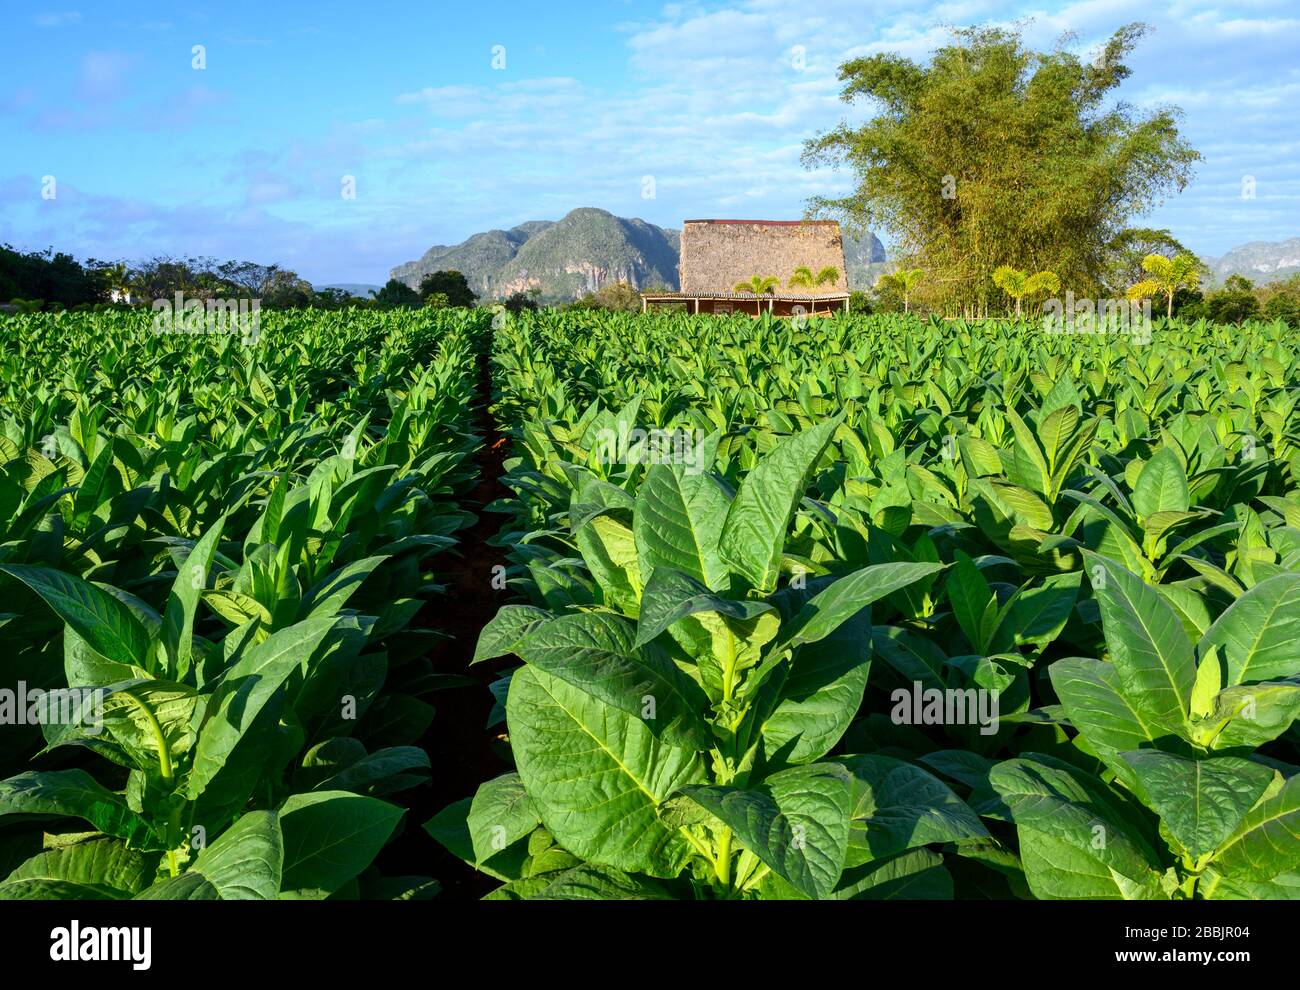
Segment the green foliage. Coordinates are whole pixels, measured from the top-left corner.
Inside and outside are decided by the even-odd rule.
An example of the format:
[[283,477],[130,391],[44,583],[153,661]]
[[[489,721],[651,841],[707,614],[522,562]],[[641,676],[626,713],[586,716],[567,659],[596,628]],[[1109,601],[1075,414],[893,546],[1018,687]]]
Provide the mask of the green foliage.
[[546,310],[514,312],[421,309],[266,314],[260,338],[154,333],[145,313],[7,315],[0,320],[0,624],[6,636],[0,683],[102,689],[102,704],[0,734],[0,826],[7,838],[0,897],[411,897],[434,881],[378,877],[373,860],[401,825],[400,797],[427,777],[431,630],[417,616],[441,614],[441,555],[473,519],[457,502],[470,483],[475,359],[491,332],[492,414],[512,441],[494,513],[508,599],[477,637],[475,664],[493,662],[502,771],[425,823],[430,836],[500,885],[490,898],[842,899],[899,897],[1252,898],[1291,896],[1300,874],[1300,741],[1300,456],[1296,330],[1284,322],[1163,320],[1144,335],[1042,333],[1017,321],[846,315],[798,320]]
[[[404,812],[385,799],[421,783],[429,773],[429,756],[414,746],[428,720],[375,721],[384,710],[424,711],[424,631],[411,623],[421,605],[439,591],[430,562],[470,520],[452,496],[472,481],[466,460],[476,441],[468,430],[476,338],[486,318],[425,310],[403,314],[266,314],[256,343],[225,335],[157,335],[145,313],[12,317],[0,321],[5,347],[0,424],[0,590],[12,609],[3,616],[6,644],[0,684],[10,693],[22,682],[78,692],[71,708],[6,729],[0,786],[0,826],[68,836],[16,865],[0,883],[0,897],[305,898],[356,895],[358,878],[394,832]],[[57,755],[65,769],[11,772],[39,750]]]
[[465,277],[460,271],[439,271],[424,275],[419,284],[418,294],[426,303],[432,305],[430,298],[436,295],[443,297],[441,305],[457,307],[472,307],[477,299],[476,295],[471,289]]
[[1241,275],[1232,275],[1226,279],[1223,287],[1207,296],[1204,303],[1205,316],[1217,323],[1237,323],[1260,316],[1260,303],[1255,293],[1253,284]]
[[[503,712],[516,768],[428,823],[434,837],[503,884],[494,897],[865,898],[888,896],[1189,897],[1277,896],[1291,886],[1300,844],[1289,827],[1300,695],[1296,629],[1300,455],[1295,439],[1294,335],[1284,324],[1161,324],[1151,344],[1115,335],[1027,335],[1019,324],[884,317],[808,321],[541,313],[507,323],[495,338],[497,414],[517,438],[501,537],[516,598],[483,631],[475,659],[515,656]],[[946,717],[915,725],[909,699],[920,690],[996,698],[996,725]],[[686,447],[653,447],[653,432],[694,438]]]
[[872,101],[873,116],[859,127],[845,123],[807,143],[804,160],[812,167],[843,164],[854,172],[858,185],[846,198],[815,200],[812,208],[842,213],[856,225],[885,233],[906,259],[932,273],[924,292],[928,307],[950,313],[986,317],[997,296],[991,273],[1010,256],[1033,270],[1053,270],[1077,297],[1098,298],[1114,262],[1115,245],[1133,217],[1149,211],[1166,192],[1184,187],[1199,156],[1179,135],[1177,109],[1163,108],[1142,114],[1112,96],[1132,71],[1126,61],[1146,30],[1139,24],[1117,30],[1096,59],[1085,59],[1063,47],[1041,53],[1026,49],[1017,30],[984,27],[960,30],[923,65],[891,52],[856,58],[839,67],[845,101]]
[[41,252],[20,252],[8,245],[0,245],[0,300],[36,300],[70,306],[100,301],[107,298],[112,279],[108,273],[95,268],[93,264],[82,265],[69,255],[48,250]]
[[405,283],[395,279],[391,279],[377,292],[371,291],[376,304],[384,308],[394,308],[401,307],[412,308],[420,306],[423,302],[421,295]]
[[904,312],[910,312],[910,296],[920,284],[925,274],[922,269],[900,269],[894,272],[881,274],[878,278],[874,288],[876,292],[883,300],[891,295],[901,297]]
[[1044,271],[1030,275],[1005,264],[996,268],[992,274],[993,283],[1015,301],[1015,317],[1020,318],[1022,314],[1022,300],[1028,296],[1031,300],[1038,295],[1049,295],[1060,291],[1060,281],[1054,272]]
[[620,281],[606,284],[592,293],[588,293],[574,304],[575,308],[604,310],[616,312],[640,312],[642,307],[641,294],[627,282]]
[[1171,258],[1158,254],[1151,254],[1142,259],[1142,268],[1149,276],[1134,284],[1126,291],[1130,300],[1161,296],[1165,297],[1167,305],[1167,316],[1172,319],[1174,299],[1177,292],[1183,289],[1198,289],[1203,272],[1203,264],[1192,254],[1181,254]]
[[754,275],[747,281],[737,283],[734,287],[734,292],[749,293],[756,295],[770,295],[775,293],[776,289],[780,287],[780,280],[775,276],[764,276]]

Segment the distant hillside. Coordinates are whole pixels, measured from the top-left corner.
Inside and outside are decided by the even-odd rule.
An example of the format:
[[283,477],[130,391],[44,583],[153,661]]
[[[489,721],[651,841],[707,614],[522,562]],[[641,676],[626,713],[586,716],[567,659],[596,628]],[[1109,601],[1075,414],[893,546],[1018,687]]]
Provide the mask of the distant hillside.
[[508,230],[496,230],[475,234],[459,245],[431,247],[420,259],[394,267],[390,275],[416,288],[424,274],[439,270],[461,270],[473,290],[483,299],[497,299],[539,287],[543,301],[571,300],[608,282],[625,281],[639,288],[655,285],[677,286],[678,232],[657,227],[639,219],[621,219],[601,209],[578,208],[559,221],[531,221]]
[[848,281],[848,285],[851,290],[867,290],[872,287],[886,260],[885,250],[882,243],[874,234],[868,232],[860,238],[844,236],[844,250]]
[[1212,271],[1214,284],[1221,284],[1229,275],[1240,274],[1258,284],[1279,280],[1300,271],[1300,238],[1293,238],[1278,242],[1251,242],[1234,248],[1221,257],[1202,257]]
[[353,296],[368,298],[372,290],[378,292],[382,287],[378,285],[359,283],[334,283],[336,284],[314,285],[313,289],[318,292],[327,289],[336,289],[344,291]]
[[[508,230],[494,230],[476,234],[456,246],[432,246],[420,259],[393,267],[390,275],[416,288],[424,274],[440,270],[460,270],[481,299],[500,299],[521,291],[540,288],[543,302],[572,300],[609,282],[626,281],[640,289],[662,286],[677,290],[679,283],[680,230],[661,228],[644,220],[620,218],[597,208],[577,208],[559,221],[530,221]],[[848,280],[852,288],[869,288],[868,265],[884,261],[884,248],[873,235],[869,239],[845,241]]]

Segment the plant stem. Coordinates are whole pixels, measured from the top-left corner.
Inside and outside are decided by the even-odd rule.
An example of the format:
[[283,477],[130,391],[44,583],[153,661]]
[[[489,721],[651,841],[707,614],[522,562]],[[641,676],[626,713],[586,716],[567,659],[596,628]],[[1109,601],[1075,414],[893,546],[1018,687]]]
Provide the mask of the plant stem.
[[715,867],[719,882],[725,887],[730,887],[731,881],[731,849],[732,831],[730,827],[725,827],[719,836],[718,843],[718,853]]
[[727,635],[728,654],[724,668],[723,677],[723,698],[727,701],[731,700],[735,686],[734,681],[737,662],[737,654],[734,634],[727,620],[723,619]]
[[[170,792],[174,792],[174,769],[165,735],[153,711],[137,696],[128,690],[121,693],[132,702],[143,715],[157,748],[160,776]],[[168,813],[163,840],[167,848],[166,856],[170,875],[175,878],[179,873],[179,866],[174,847],[178,838],[177,834],[181,809],[179,805],[174,805]]]

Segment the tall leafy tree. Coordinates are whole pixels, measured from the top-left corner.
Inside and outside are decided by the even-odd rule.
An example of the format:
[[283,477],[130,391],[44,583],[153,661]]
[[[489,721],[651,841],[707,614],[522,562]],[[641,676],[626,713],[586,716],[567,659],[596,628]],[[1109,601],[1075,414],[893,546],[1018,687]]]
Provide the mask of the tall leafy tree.
[[1117,30],[1094,60],[1063,49],[1037,53],[1025,47],[1017,31],[987,28],[962,29],[923,66],[892,52],[850,60],[840,67],[844,101],[872,100],[878,113],[860,127],[845,123],[807,143],[804,160],[809,166],[846,165],[858,175],[855,191],[840,199],[813,199],[811,210],[839,213],[852,225],[889,233],[904,258],[930,272],[926,291],[932,306],[982,316],[998,296],[991,272],[1010,255],[1033,270],[1052,270],[1079,295],[1096,295],[1104,283],[1109,245],[1131,221],[1186,184],[1199,154],[1179,135],[1177,108],[1161,108],[1142,114],[1113,96],[1132,70],[1124,63],[1147,29],[1137,23]]
[[394,308],[398,307],[417,308],[421,305],[423,301],[418,293],[403,282],[396,279],[390,279],[383,288],[377,291],[371,290],[372,295],[378,305],[385,308]]
[[422,299],[427,301],[431,295],[440,294],[446,296],[446,305],[457,307],[472,307],[478,297],[471,289],[465,276],[460,272],[453,269],[426,274],[421,281],[418,292]]
[[1145,278],[1146,274],[1142,264],[1147,255],[1156,254],[1171,258],[1192,252],[1166,229],[1132,227],[1123,231],[1112,240],[1107,249],[1109,257],[1107,271],[1104,281],[1109,292],[1122,294],[1133,284]]

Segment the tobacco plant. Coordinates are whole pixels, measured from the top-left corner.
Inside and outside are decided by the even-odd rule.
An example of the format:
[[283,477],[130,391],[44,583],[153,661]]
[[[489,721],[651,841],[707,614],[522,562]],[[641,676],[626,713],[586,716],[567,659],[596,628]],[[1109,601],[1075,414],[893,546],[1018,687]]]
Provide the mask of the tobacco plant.
[[827,758],[859,708],[870,664],[871,607],[940,573],[940,563],[895,562],[810,578],[792,568],[784,552],[790,521],[840,418],[779,441],[733,492],[711,472],[692,473],[677,463],[651,465],[634,495],[592,476],[574,491],[568,515],[573,537],[595,588],[572,587],[563,604],[552,595],[545,606],[506,605],[483,631],[475,661],[513,653],[525,662],[510,678],[505,710],[517,772],[484,785],[474,801],[455,806],[429,826],[449,847],[509,882],[496,896],[576,896],[572,884],[589,896],[806,897],[855,896],[886,882],[881,861],[912,847],[900,834],[892,844],[873,828],[902,777],[942,795],[929,839],[985,836],[979,821],[946,786],[920,768],[877,757]]
[[1031,891],[1040,898],[1289,897],[1300,878],[1300,780],[1295,767],[1267,756],[1266,745],[1288,731],[1300,712],[1300,647],[1296,638],[1300,601],[1300,574],[1272,576],[1241,595],[1194,644],[1176,612],[1153,587],[1108,558],[1089,554],[1093,585],[1100,604],[1109,660],[1064,658],[1050,666],[1051,681],[1063,707],[1064,723],[1077,732],[1076,745],[1105,766],[1100,777],[1060,759],[1031,752],[995,766],[989,779],[1006,815],[1016,825],[1022,862]]

